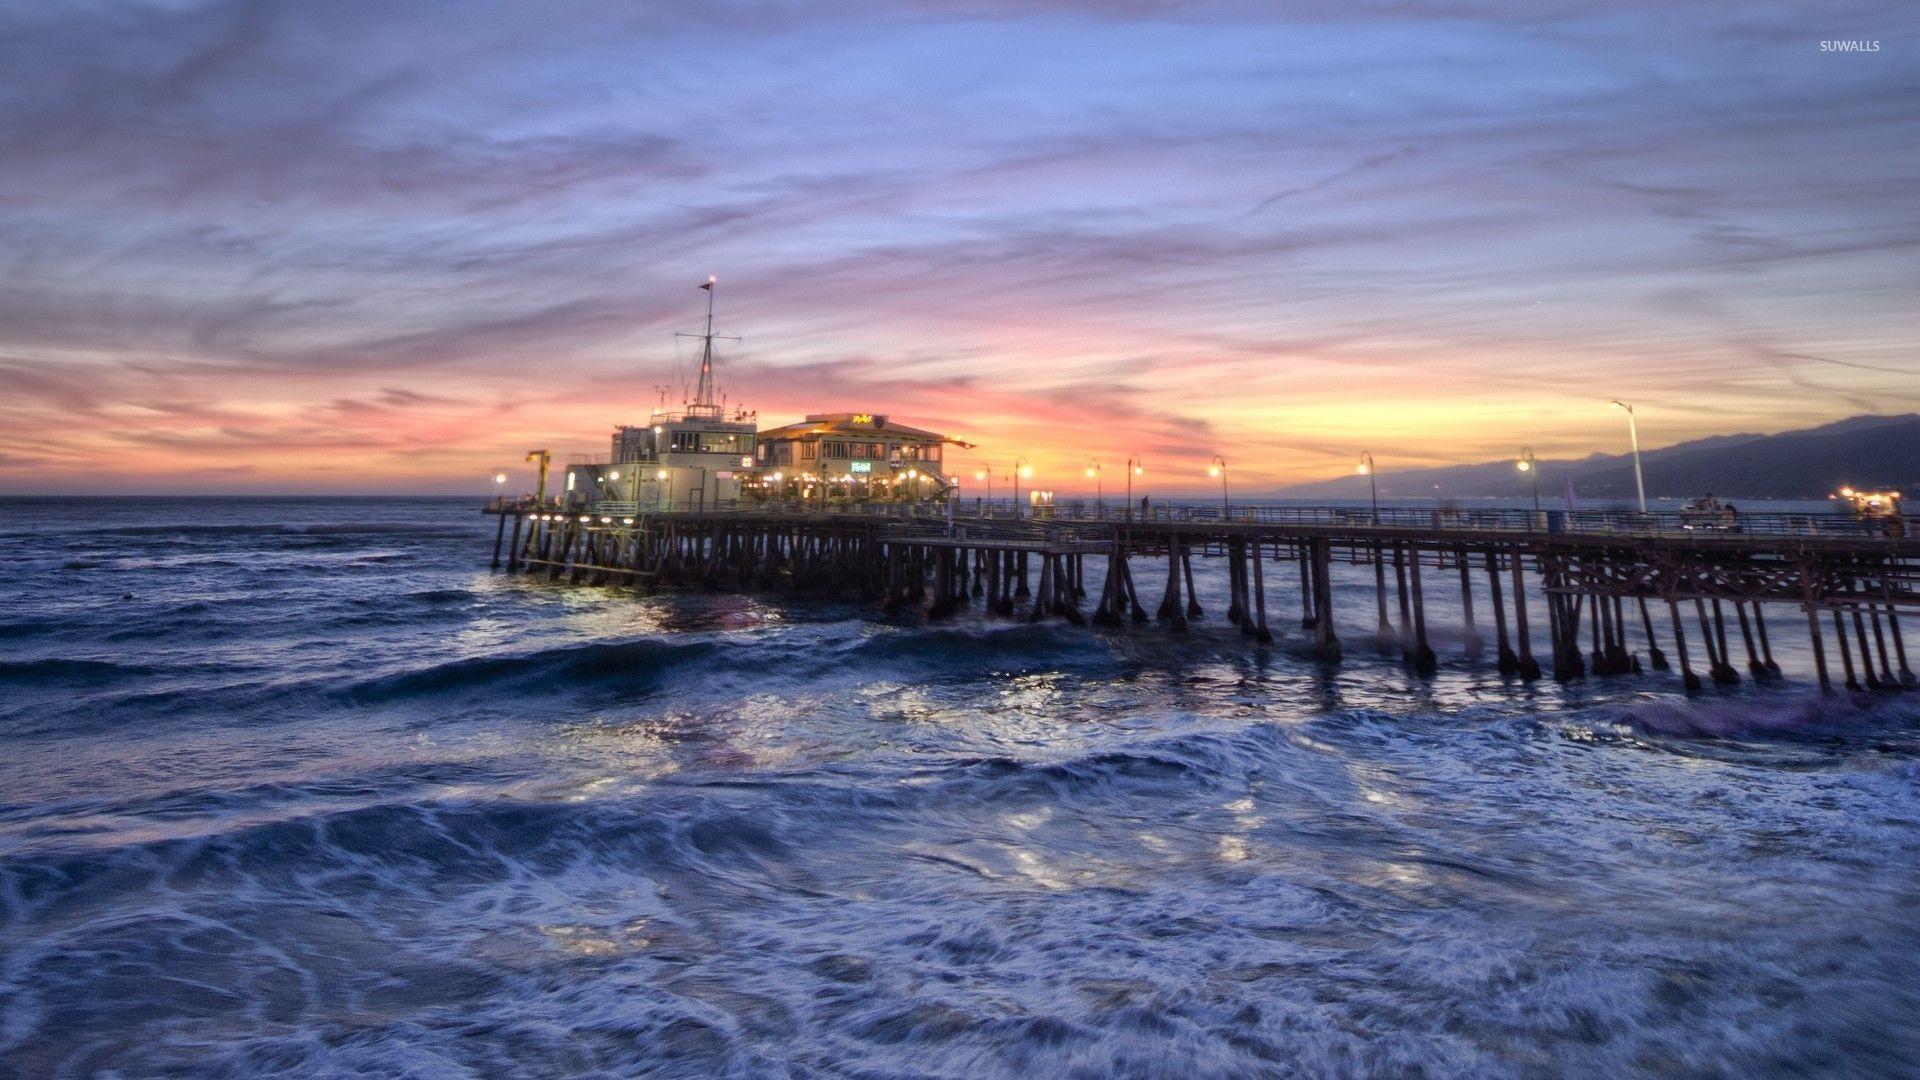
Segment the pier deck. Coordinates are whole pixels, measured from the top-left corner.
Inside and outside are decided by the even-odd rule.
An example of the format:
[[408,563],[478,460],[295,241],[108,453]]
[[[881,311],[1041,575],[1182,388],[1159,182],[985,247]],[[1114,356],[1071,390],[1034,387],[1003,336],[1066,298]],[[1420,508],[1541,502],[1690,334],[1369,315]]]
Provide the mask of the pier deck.
[[[1424,578],[1433,571],[1457,574],[1465,642],[1473,654],[1485,648],[1474,605],[1485,597],[1499,670],[1528,680],[1549,672],[1559,680],[1640,670],[1637,637],[1655,671],[1673,666],[1660,642],[1669,641],[1686,688],[1704,685],[1687,637],[1693,622],[1707,678],[1725,684],[1741,678],[1731,659],[1729,627],[1735,625],[1750,678],[1778,678],[1765,609],[1785,605],[1804,618],[1819,686],[1893,690],[1914,686],[1899,619],[1920,607],[1920,542],[1899,521],[1862,522],[1838,515],[1743,515],[1738,531],[1692,527],[1679,515],[1394,508],[1378,512],[1335,507],[1160,507],[1150,514],[1087,508],[1035,517],[952,508],[771,506],[751,509],[672,511],[622,517],[499,501],[493,567],[579,581],[698,586],[745,591],[787,589],[873,599],[895,612],[921,607],[936,620],[976,601],[998,616],[1115,625],[1159,622],[1176,634],[1204,613],[1193,592],[1193,556],[1227,560],[1228,620],[1256,642],[1271,642],[1266,577],[1273,562],[1293,563],[1300,582],[1301,626],[1313,632],[1314,653],[1329,663],[1341,658],[1331,567],[1336,562],[1373,568],[1375,601],[1359,621],[1396,643],[1407,665],[1432,671]],[[1132,572],[1137,560],[1165,562],[1164,586],[1155,600],[1143,599]],[[1838,681],[1828,666],[1827,621],[1842,666]],[[1532,627],[1530,594],[1544,601],[1547,626]],[[1546,635],[1546,669],[1533,652],[1538,631]],[[1090,559],[1100,578],[1088,592]]]

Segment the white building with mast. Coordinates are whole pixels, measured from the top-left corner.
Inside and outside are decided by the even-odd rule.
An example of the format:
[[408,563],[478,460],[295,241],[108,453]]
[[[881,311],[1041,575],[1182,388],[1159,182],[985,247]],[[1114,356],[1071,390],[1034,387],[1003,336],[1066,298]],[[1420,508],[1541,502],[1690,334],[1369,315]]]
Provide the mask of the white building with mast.
[[566,467],[563,500],[572,509],[592,508],[603,514],[631,513],[670,509],[695,510],[737,506],[743,481],[754,464],[757,416],[740,409],[729,415],[716,400],[714,373],[714,295],[716,280],[711,277],[699,287],[708,293],[704,333],[683,335],[700,341],[699,367],[693,400],[676,413],[657,407],[644,425],[621,425],[614,430],[608,460],[576,462]]

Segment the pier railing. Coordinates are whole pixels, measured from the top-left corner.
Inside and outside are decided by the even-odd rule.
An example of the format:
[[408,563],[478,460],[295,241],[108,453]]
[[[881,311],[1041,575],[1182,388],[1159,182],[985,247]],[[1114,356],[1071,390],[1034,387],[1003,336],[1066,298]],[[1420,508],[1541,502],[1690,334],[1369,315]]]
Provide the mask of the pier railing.
[[1478,531],[1636,535],[1697,535],[1732,534],[1875,537],[1916,535],[1910,518],[1861,519],[1845,514],[1760,513],[1708,516],[1679,511],[1561,510],[1531,510],[1502,508],[1410,507],[1381,508],[1233,505],[1183,503],[1139,509],[1072,504],[1029,511],[1025,516],[1068,521],[1234,523],[1286,525],[1365,526],[1446,531]]
[[1576,510],[1440,507],[1392,507],[1229,505],[1174,501],[1141,508],[1076,501],[1036,507],[962,499],[949,503],[821,503],[816,501],[744,502],[715,506],[660,506],[629,503],[600,503],[565,508],[505,497],[488,503],[489,513],[547,513],[588,517],[639,518],[670,514],[778,514],[899,519],[918,522],[959,521],[1295,525],[1384,528],[1447,532],[1693,537],[1721,535],[1869,537],[1890,538],[1920,536],[1920,521],[1906,517],[1862,519],[1848,514],[1746,512],[1708,516],[1684,511]]

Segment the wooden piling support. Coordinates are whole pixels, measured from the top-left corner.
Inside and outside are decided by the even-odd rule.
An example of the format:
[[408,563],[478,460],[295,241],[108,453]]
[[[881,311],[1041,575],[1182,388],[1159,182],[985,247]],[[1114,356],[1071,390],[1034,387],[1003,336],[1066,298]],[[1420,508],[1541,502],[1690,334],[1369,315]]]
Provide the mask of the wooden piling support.
[[1898,679],[1904,687],[1912,688],[1918,685],[1915,674],[1910,668],[1896,609],[1893,605],[1891,586],[1883,568],[1881,579],[1882,596],[1886,602],[1889,635],[1893,643],[1898,663]]
[[1295,551],[1298,558],[1302,612],[1301,617],[1301,628],[1310,630],[1314,624],[1315,603],[1314,598],[1314,586],[1307,543],[1303,541],[1295,545]]
[[1204,613],[1197,597],[1197,590],[1194,585],[1191,550],[1182,537],[1180,567],[1185,581],[1187,601],[1185,616],[1190,620],[1202,619]]
[[1396,541],[1393,546],[1393,566],[1400,618],[1399,631],[1399,642],[1404,659],[1409,656],[1412,645],[1412,618],[1405,563],[1405,557],[1401,543]]
[[1733,604],[1738,621],[1748,661],[1749,672],[1755,681],[1763,681],[1771,677],[1771,673],[1760,657],[1744,601],[1736,599]]
[[1865,685],[1868,690],[1881,690],[1881,681],[1875,671],[1873,655],[1869,648],[1860,604],[1852,601],[1855,594],[1855,588],[1852,582],[1848,581],[1845,587],[1845,592],[1849,599],[1849,608],[1859,647],[1861,666]]
[[1274,641],[1267,622],[1261,549],[1261,541],[1257,538],[1253,540],[1251,566],[1253,578],[1253,590],[1255,617],[1254,636],[1259,643],[1269,643]]
[[1725,643],[1717,637],[1712,620],[1709,616],[1705,602],[1696,596],[1694,603],[1697,618],[1708,653],[1709,667],[1709,677],[1717,684],[1731,685],[1738,682],[1737,672],[1727,663],[1721,647]]
[[1317,659],[1327,663],[1338,663],[1342,657],[1341,645],[1336,634],[1331,585],[1331,547],[1327,539],[1313,539],[1302,557],[1311,559],[1315,602],[1313,628],[1315,632],[1315,654]]
[[1423,591],[1421,584],[1420,553],[1417,546],[1409,544],[1410,556],[1408,560],[1414,632],[1411,660],[1416,670],[1424,673],[1431,672],[1437,668],[1437,658],[1427,641]]
[[1712,612],[1713,632],[1717,641],[1719,670],[1715,675],[1715,681],[1731,684],[1737,683],[1738,679],[1737,670],[1731,665],[1728,634],[1722,604],[1719,598],[1715,598],[1711,603]]
[[1861,692],[1863,688],[1856,675],[1847,638],[1846,630],[1840,610],[1836,606],[1831,613],[1838,647],[1841,655],[1844,673],[1844,684],[1847,690],[1853,692]]
[[1517,646],[1520,677],[1524,680],[1535,680],[1541,677],[1542,671],[1532,651],[1523,566],[1523,558],[1519,548],[1512,549],[1510,569],[1513,588],[1513,599],[1515,623],[1515,638]]
[[1043,555],[1040,561],[1040,571],[1037,586],[1037,595],[1034,596],[1028,622],[1039,622],[1054,604],[1054,600],[1051,594],[1056,586],[1053,569],[1054,562],[1052,558]]
[[1496,553],[1490,548],[1484,552],[1485,564],[1489,583],[1490,603],[1493,611],[1496,635],[1496,665],[1499,672],[1504,675],[1514,673],[1519,668],[1519,660],[1512,648],[1508,633],[1508,626]]
[[1176,533],[1169,534],[1167,544],[1168,562],[1167,579],[1158,618],[1168,621],[1172,630],[1178,634],[1187,630],[1187,619],[1181,593],[1182,564],[1180,536]]
[[1822,693],[1832,693],[1832,687],[1822,635],[1822,630],[1818,616],[1819,610],[1813,585],[1809,579],[1804,586],[1803,606],[1807,619],[1810,644],[1815,663],[1818,683]]
[[1676,654],[1680,664],[1683,686],[1688,692],[1698,692],[1704,688],[1700,677],[1692,670],[1685,639],[1684,625],[1677,601],[1669,596],[1667,600],[1670,613],[1670,623],[1674,638]]
[[516,513],[513,517],[512,536],[509,545],[507,568],[509,572],[515,571],[520,568],[522,559],[521,540],[523,521],[523,516]]
[[1460,546],[1456,551],[1461,590],[1463,622],[1464,652],[1471,657],[1476,657],[1484,651],[1484,644],[1477,629],[1474,614],[1474,602],[1469,555],[1465,546]]
[[1384,553],[1380,542],[1376,541],[1371,546],[1372,561],[1376,580],[1377,632],[1383,639],[1393,632],[1388,617],[1385,577]]
[[1148,622],[1149,616],[1140,600],[1137,585],[1131,573],[1130,555],[1123,550],[1121,572],[1125,585],[1131,620],[1136,624]]
[[1643,630],[1648,646],[1649,662],[1652,668],[1657,671],[1669,670],[1669,664],[1664,653],[1659,647],[1645,597],[1635,597],[1641,619]]

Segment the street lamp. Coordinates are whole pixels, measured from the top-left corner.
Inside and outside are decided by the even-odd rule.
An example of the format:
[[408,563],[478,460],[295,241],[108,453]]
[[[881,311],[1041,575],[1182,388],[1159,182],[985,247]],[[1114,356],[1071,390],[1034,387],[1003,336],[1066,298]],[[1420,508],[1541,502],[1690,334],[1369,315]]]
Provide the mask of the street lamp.
[[1540,512],[1539,477],[1539,471],[1536,458],[1530,447],[1523,447],[1520,457],[1516,463],[1516,467],[1520,472],[1530,474],[1532,482],[1533,508],[1536,515]]
[[976,470],[975,474],[976,480],[985,481],[985,504],[990,514],[992,505],[991,483],[992,473],[992,466],[989,462],[984,468]]
[[1369,451],[1362,451],[1360,462],[1355,469],[1359,474],[1367,476],[1369,480],[1372,509],[1371,517],[1372,524],[1379,525],[1376,471],[1373,457]]
[[1014,501],[1014,514],[1016,518],[1021,516],[1020,500],[1021,480],[1032,478],[1032,468],[1024,456],[1017,459],[1013,471]]
[[1137,455],[1129,455],[1127,462],[1127,498],[1126,511],[1128,520],[1131,520],[1133,504],[1132,495],[1134,477],[1142,475],[1144,471],[1143,464]]
[[1628,416],[1630,436],[1634,461],[1634,471],[1639,511],[1644,516],[1647,512],[1640,452],[1637,437],[1637,429],[1633,406],[1616,399],[1609,403],[1624,410]]
[[1096,480],[1096,503],[1100,516],[1104,517],[1103,481],[1102,476],[1103,470],[1099,460],[1092,460],[1086,472],[1087,476]]
[[1220,455],[1216,454],[1213,458],[1213,462],[1209,467],[1209,475],[1219,477],[1222,484],[1223,514],[1223,521],[1230,517],[1230,505],[1228,500],[1227,473],[1227,461]]

